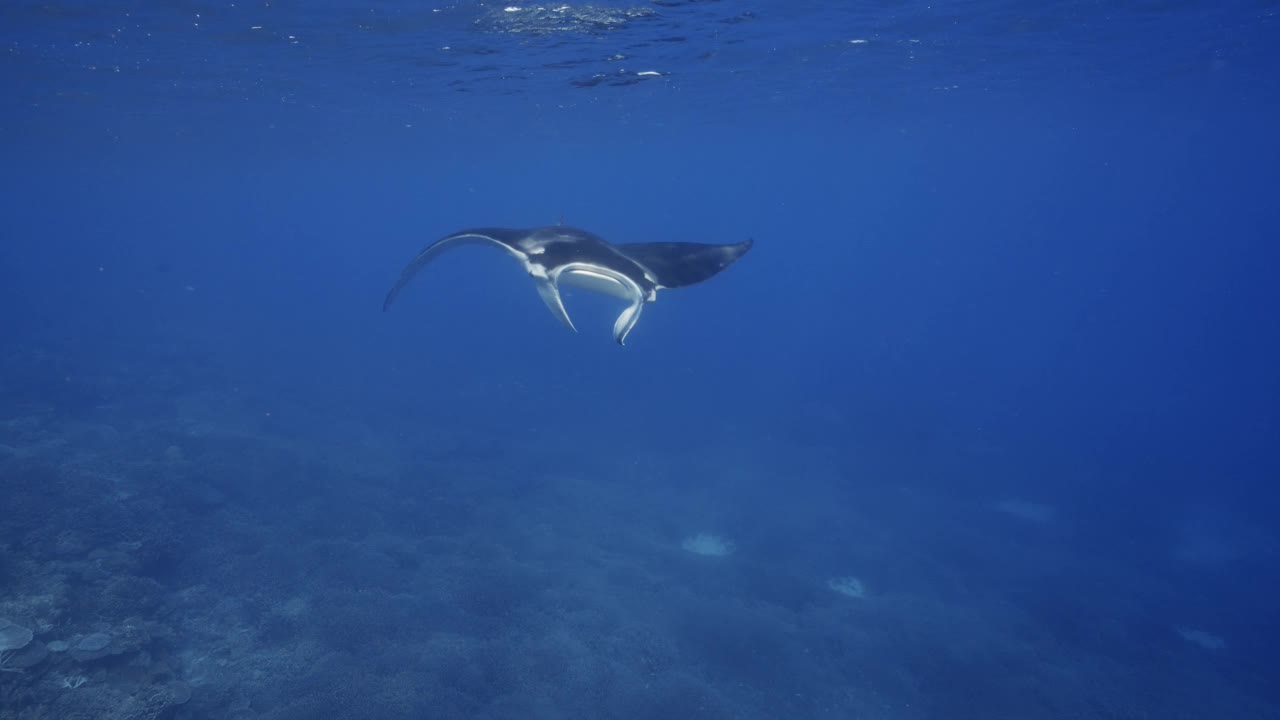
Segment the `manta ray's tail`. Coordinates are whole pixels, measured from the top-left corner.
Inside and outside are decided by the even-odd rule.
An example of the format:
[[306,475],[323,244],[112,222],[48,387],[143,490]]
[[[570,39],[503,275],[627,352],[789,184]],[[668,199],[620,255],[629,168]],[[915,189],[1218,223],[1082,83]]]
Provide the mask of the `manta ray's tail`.
[[618,250],[650,271],[663,288],[678,288],[702,282],[719,273],[747,253],[753,245],[753,240],[748,240],[735,244],[723,245],[671,242],[621,244],[616,246]]

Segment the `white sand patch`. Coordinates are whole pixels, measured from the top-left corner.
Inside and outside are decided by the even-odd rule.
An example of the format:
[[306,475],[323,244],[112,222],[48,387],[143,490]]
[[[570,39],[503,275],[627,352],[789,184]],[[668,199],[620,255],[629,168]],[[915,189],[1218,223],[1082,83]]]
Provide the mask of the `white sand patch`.
[[853,576],[846,576],[832,578],[827,581],[827,586],[832,590],[840,594],[851,598],[862,599],[866,597],[866,590],[864,585],[861,580]]
[[1184,627],[1175,627],[1175,631],[1186,641],[1208,650],[1223,650],[1226,646],[1225,641],[1222,637],[1202,630]]
[[733,553],[735,549],[734,544],[718,535],[704,533],[700,533],[684,540],[681,545],[685,551],[702,556],[719,557],[727,556]]

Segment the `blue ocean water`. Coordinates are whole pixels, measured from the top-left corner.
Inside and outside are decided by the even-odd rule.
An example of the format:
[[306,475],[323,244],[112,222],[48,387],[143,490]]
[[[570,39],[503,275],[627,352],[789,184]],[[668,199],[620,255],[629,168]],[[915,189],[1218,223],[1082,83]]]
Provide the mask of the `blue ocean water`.
[[[0,576],[0,719],[558,718],[959,720],[1280,718],[1280,402],[1280,132],[1280,3],[1264,0],[1130,2],[637,0],[541,5],[470,2],[9,0],[0,7]],[[549,314],[519,264],[490,247],[453,250],[425,269],[387,313],[380,304],[404,265],[429,242],[465,227],[552,227],[564,222],[616,242],[756,243],[747,256],[703,284],[660,291],[622,348],[610,338],[619,300],[566,288],[575,334]]]

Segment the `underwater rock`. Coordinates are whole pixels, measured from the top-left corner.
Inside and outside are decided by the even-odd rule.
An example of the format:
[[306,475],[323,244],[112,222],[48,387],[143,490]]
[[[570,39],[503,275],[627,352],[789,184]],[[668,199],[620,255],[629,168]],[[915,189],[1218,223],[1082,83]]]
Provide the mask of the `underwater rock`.
[[182,705],[186,703],[191,699],[192,693],[191,687],[186,683],[179,681],[175,681],[170,683],[166,686],[166,690],[169,695],[171,705]]
[[105,633],[96,632],[82,638],[71,651],[72,657],[79,661],[84,662],[95,660],[112,654],[111,645],[111,637]]
[[44,643],[31,643],[21,650],[13,651],[7,655],[4,667],[10,670],[24,670],[43,662],[48,656],[48,651]]
[[0,652],[16,651],[26,647],[33,637],[33,633],[30,629],[17,625],[6,619],[0,619]]
[[110,643],[110,638],[106,633],[94,633],[84,637],[77,645],[76,650],[84,652],[97,652],[107,647]]
[[115,654],[141,650],[152,642],[153,630],[165,635],[163,628],[138,617],[129,617],[124,620],[112,637],[112,646]]
[[43,643],[31,643],[33,636],[32,630],[16,624],[6,619],[0,619],[0,670],[12,672],[20,672],[43,661],[49,655]]

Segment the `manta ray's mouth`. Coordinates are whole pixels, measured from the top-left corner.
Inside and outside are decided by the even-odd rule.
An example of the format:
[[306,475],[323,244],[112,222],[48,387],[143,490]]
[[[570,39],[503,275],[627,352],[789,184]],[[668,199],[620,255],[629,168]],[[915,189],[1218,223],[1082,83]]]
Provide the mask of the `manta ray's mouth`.
[[630,302],[634,302],[643,295],[634,282],[627,282],[623,276],[591,266],[567,266],[558,276],[556,280],[558,284],[562,284],[612,296]]
[[[581,263],[574,263],[562,267],[551,278],[554,287],[563,284],[619,298],[631,304],[620,314],[615,322],[613,332],[616,342],[624,345],[626,337],[639,319],[640,313],[646,298],[645,294],[635,281],[625,275],[603,267]],[[562,319],[574,327],[566,312]],[[556,293],[560,313],[565,310]],[[552,307],[553,314],[557,312],[556,308]]]

